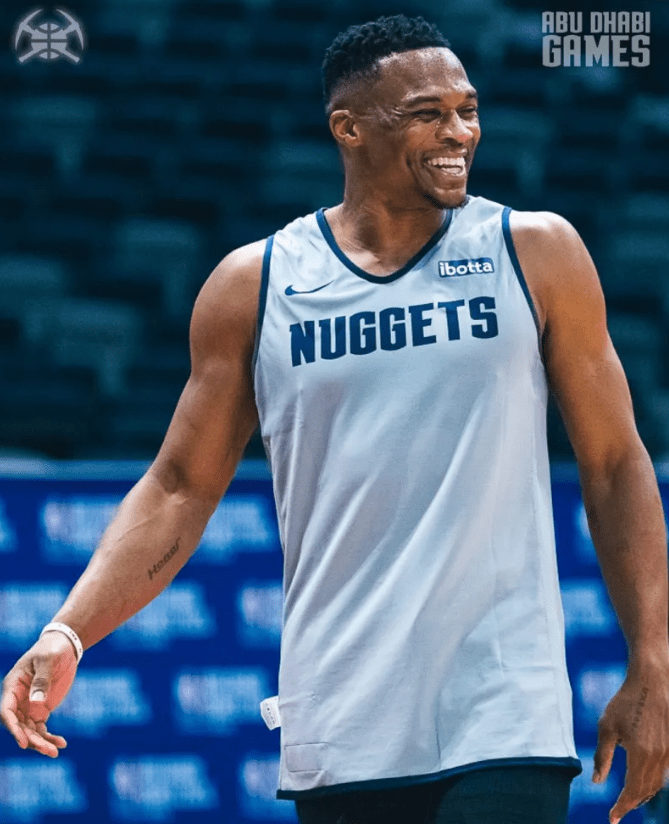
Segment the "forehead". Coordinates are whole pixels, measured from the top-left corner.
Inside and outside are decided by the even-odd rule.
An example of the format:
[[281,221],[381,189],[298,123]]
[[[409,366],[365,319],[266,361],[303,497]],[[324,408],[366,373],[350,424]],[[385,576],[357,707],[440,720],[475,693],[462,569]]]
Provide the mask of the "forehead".
[[463,66],[450,49],[442,48],[426,48],[390,55],[378,61],[379,73],[374,89],[374,95],[380,104],[410,104],[413,97],[428,95],[439,97],[455,94],[467,94],[475,91],[468,79]]

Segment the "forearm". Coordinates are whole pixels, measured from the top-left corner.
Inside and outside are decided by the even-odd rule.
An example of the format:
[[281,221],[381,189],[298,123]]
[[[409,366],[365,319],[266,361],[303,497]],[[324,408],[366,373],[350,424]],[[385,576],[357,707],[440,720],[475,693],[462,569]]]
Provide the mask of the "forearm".
[[663,509],[652,464],[645,449],[641,447],[618,464],[615,471],[604,474],[581,472],[581,485],[591,533],[604,579],[628,647],[630,665],[669,657],[668,624],[667,543]]
[[86,569],[53,620],[65,623],[77,632],[85,649],[96,643],[145,606],[169,584],[197,547],[207,522],[216,505],[211,502],[205,503],[179,492],[167,492],[150,470],[132,489],[124,499],[117,514],[106,530]]

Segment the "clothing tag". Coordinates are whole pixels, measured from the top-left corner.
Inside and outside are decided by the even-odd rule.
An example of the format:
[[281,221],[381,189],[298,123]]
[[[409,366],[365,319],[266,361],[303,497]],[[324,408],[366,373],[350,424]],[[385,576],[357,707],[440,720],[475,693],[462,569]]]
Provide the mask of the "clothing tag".
[[281,722],[278,703],[278,696],[274,696],[263,700],[260,704],[260,709],[262,717],[266,724],[268,729],[272,730],[281,726]]

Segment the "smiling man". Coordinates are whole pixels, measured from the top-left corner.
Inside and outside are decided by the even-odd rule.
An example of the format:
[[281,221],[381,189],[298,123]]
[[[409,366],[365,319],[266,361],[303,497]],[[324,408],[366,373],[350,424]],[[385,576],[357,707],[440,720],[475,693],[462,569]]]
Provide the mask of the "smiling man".
[[666,535],[654,469],[636,431],[626,380],[607,333],[603,297],[592,262],[575,230],[550,213],[520,213],[466,192],[468,174],[480,136],[476,92],[442,35],[423,20],[395,16],[351,28],[338,36],[324,58],[325,95],[330,127],[344,160],[345,188],[343,203],[296,220],[272,237],[233,252],[211,274],[194,307],[191,330],[192,371],[157,459],[126,499],[56,620],[6,677],[1,717],[20,745],[54,757],[65,742],[44,724],[71,685],[81,653],[159,594],[195,549],[258,421],[271,465],[284,557],[284,604],[278,708],[281,724],[280,798],[295,799],[300,824],[565,824],[571,779],[582,771],[573,742],[571,692],[565,664],[564,631],[555,554],[546,430],[548,386],[554,390],[578,459],[582,487],[600,563],[629,648],[628,676],[601,718],[595,766],[605,779],[617,744],[627,749],[628,778],[610,817],[613,822],[660,790],[669,758],[669,664]]

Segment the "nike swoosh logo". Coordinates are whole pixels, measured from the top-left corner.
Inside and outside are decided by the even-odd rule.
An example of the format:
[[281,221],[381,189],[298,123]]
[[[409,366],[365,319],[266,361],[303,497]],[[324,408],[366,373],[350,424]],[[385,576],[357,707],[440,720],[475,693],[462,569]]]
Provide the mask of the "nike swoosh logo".
[[285,290],[285,294],[289,296],[299,294],[306,294],[316,292],[325,287],[331,284],[333,281],[331,281],[323,285],[310,290],[295,290],[290,284]]

